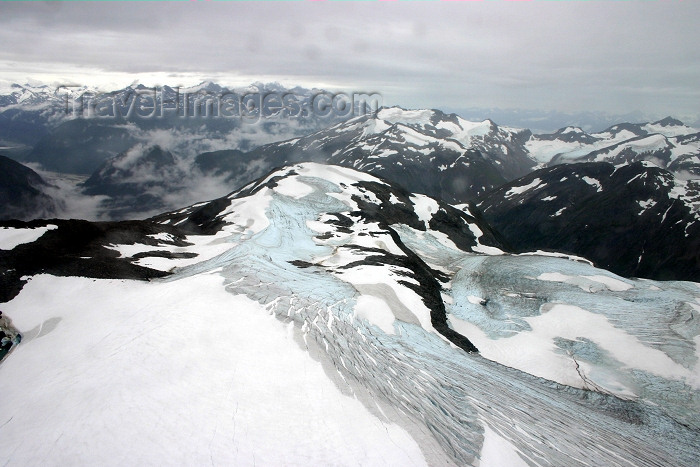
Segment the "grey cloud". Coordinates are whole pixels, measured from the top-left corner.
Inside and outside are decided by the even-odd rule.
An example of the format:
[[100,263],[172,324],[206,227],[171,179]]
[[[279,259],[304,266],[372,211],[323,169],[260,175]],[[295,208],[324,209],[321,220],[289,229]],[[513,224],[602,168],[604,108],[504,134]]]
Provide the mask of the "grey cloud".
[[[700,4],[693,2],[483,2],[463,4],[434,2],[389,4],[332,2],[316,3],[239,2],[125,3],[1,3],[0,10],[0,60],[19,68],[34,69],[41,63],[119,72],[279,77],[304,84],[329,83],[384,92],[386,99],[406,106],[473,106],[538,108],[566,110],[609,110],[624,112],[638,108],[663,113],[687,113],[700,108],[696,91],[700,76],[700,53],[695,45],[698,35],[694,22],[700,12]],[[653,95],[648,88],[672,89]]]

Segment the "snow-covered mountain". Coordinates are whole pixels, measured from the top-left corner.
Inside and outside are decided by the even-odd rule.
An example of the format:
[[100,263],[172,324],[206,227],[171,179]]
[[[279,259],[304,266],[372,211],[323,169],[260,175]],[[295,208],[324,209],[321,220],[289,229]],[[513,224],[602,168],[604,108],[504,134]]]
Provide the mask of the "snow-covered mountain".
[[334,96],[321,89],[285,88],[276,83],[255,83],[247,87],[228,88],[209,81],[193,87],[145,86],[137,83],[120,90],[104,92],[84,87],[66,86],[55,88],[43,85],[13,85],[8,92],[0,96],[0,144],[20,161],[38,163],[48,170],[73,174],[90,175],[107,159],[141,144],[149,146],[158,145],[187,157],[193,157],[198,153],[223,149],[249,150],[260,145],[307,134],[352,117],[352,112],[345,115],[333,112],[321,114],[311,111],[313,99],[320,95]]
[[44,84],[21,84],[13,83],[0,94],[0,109],[15,108],[20,108],[26,110],[34,109],[32,110],[63,107],[65,106],[66,98],[75,98],[84,93],[96,93],[97,91],[93,88],[82,86],[65,86],[57,87]]
[[[145,157],[144,144],[139,144],[108,160],[90,177],[85,194],[103,194],[112,197],[103,207],[113,218],[138,217],[153,213],[154,207],[163,210],[196,201],[203,193],[194,187],[208,186],[213,188],[206,195],[221,196],[230,186],[241,186],[275,168],[296,162],[313,161],[335,164],[370,172],[396,182],[412,191],[462,202],[506,182],[506,175],[528,173],[533,165],[532,161],[519,159],[517,149],[530,133],[500,128],[492,122],[471,123],[452,115],[446,115],[438,111],[416,111],[391,108],[380,110],[376,116],[361,116],[309,135],[263,146],[248,152],[232,149],[202,153],[193,158],[176,157],[167,170],[157,168],[145,160],[138,163],[137,177],[120,170],[110,170],[109,180],[103,176],[108,167],[121,165],[125,153]],[[137,197],[148,198],[150,202],[132,202]],[[189,189],[193,193],[189,199],[184,199]],[[139,179],[150,180],[152,183],[138,183]],[[155,180],[159,180],[157,189],[152,185]],[[481,151],[488,151],[489,157],[484,157]],[[221,187],[218,193],[213,192],[215,187]]]
[[[244,88],[230,89],[210,81],[190,88],[130,86],[120,90],[103,93],[88,88],[15,85],[0,100],[0,144],[5,154],[21,161],[39,164],[45,170],[90,176],[101,170],[104,162],[144,147],[160,146],[182,161],[181,170],[194,171],[193,179],[205,175],[200,186],[224,181],[228,189],[260,176],[275,167],[302,161],[316,161],[350,167],[373,173],[402,184],[411,191],[427,194],[455,203],[463,203],[543,166],[603,160],[618,164],[644,160],[665,168],[684,180],[700,177],[700,132],[670,117],[653,123],[622,123],[591,135],[578,127],[565,127],[552,134],[533,135],[530,130],[500,126],[490,120],[474,122],[436,110],[408,110],[397,107],[384,108],[375,114],[354,117],[301,115],[311,99],[324,91],[298,88],[286,89],[277,84],[256,83]],[[200,199],[205,195],[219,196],[226,192],[194,192],[190,199],[184,199],[183,177],[163,178],[156,202],[139,205],[145,209],[128,212],[122,209],[102,215],[115,217],[151,215],[155,209],[173,208]],[[299,115],[249,115],[239,99],[292,94],[303,103],[296,106]],[[104,204],[104,208],[126,204],[124,200],[116,199]],[[144,196],[153,196],[151,187],[143,186]],[[252,107],[263,113],[263,108],[257,100]],[[201,154],[208,161],[203,165],[196,159]],[[156,116],[145,112],[153,106]],[[238,117],[228,119],[226,111]],[[163,175],[153,172],[151,179]],[[134,197],[135,185],[128,196]],[[215,181],[206,178],[215,173]]]
[[[385,170],[381,164],[367,158],[384,158],[387,166],[396,162],[392,156],[402,145],[408,159],[432,159],[445,169],[461,167],[468,162],[483,172],[497,172],[507,181],[523,176],[538,165],[590,161],[648,160],[687,178],[700,176],[699,131],[669,117],[652,123],[619,123],[599,133],[588,133],[577,127],[565,127],[552,134],[534,134],[529,130],[500,126],[490,120],[472,122],[455,115],[433,110],[404,110],[396,107],[384,109],[382,115],[356,119],[351,123],[336,115],[325,117],[313,112],[302,112],[313,98],[324,91],[299,88],[287,89],[275,83],[257,83],[241,88],[228,88],[212,82],[205,82],[189,88],[158,87],[152,88],[136,84],[109,93],[78,86],[14,85],[0,96],[0,140],[28,161],[42,163],[47,169],[89,175],[106,159],[129,149],[136,144],[160,145],[189,157],[201,152],[236,149],[246,151],[265,144],[309,134],[336,123],[336,127],[316,135],[317,142],[304,137],[290,150],[312,149],[332,163],[362,167],[376,171]],[[294,95],[293,115],[262,115],[267,107],[256,96]],[[469,195],[477,194],[480,186],[493,185],[493,174],[478,176],[465,177]],[[251,114],[241,102],[247,97],[254,100]],[[487,160],[486,167],[473,151],[478,151]]]
[[543,165],[551,165],[586,162],[608,162],[616,164],[646,161],[668,170],[683,178],[700,179],[700,133],[698,129],[689,127],[678,120],[669,117],[656,122],[637,124],[626,123],[615,125],[599,133],[588,134],[579,128],[568,127],[548,135],[534,135],[524,144],[529,154]]
[[[529,131],[502,128],[490,121],[475,123],[434,110],[407,110],[394,107],[382,109],[374,116],[361,116],[305,136],[261,146],[253,150],[229,149],[201,153],[195,156],[167,149],[173,146],[166,135],[156,138],[174,158],[168,169],[142,161],[135,177],[131,171],[112,170],[108,180],[102,175],[106,167],[119,166],[124,155],[147,154],[146,148],[160,146],[145,142],[153,139],[133,137],[141,130],[119,125],[107,126],[73,120],[61,125],[65,129],[75,127],[65,135],[65,145],[53,139],[51,151],[39,143],[38,152],[54,152],[64,168],[70,166],[76,171],[100,163],[90,178],[85,194],[110,196],[101,205],[101,215],[106,218],[141,218],[201,199],[220,196],[233,186],[241,186],[275,168],[296,162],[311,161],[336,164],[373,173],[398,183],[413,192],[428,194],[457,204],[475,198],[539,167],[596,160],[609,161],[619,166],[641,160],[666,168],[680,179],[693,178],[698,167],[698,134],[678,121],[667,119],[651,124],[620,124],[600,133],[588,134],[579,128],[568,127],[550,135],[532,135]],[[81,150],[71,148],[76,141],[81,143]],[[108,153],[118,153],[101,163]],[[98,134],[95,147],[89,142]]]
[[566,252],[588,258],[599,266],[625,276],[700,281],[700,182],[693,180],[683,181],[648,161],[616,166],[606,162],[560,165],[542,169],[507,184],[481,198],[477,203],[487,220],[518,250],[548,249]]
[[305,136],[261,146],[251,151],[232,149],[203,153],[193,160],[193,170],[197,173],[222,178],[230,185],[242,185],[276,167],[298,162],[313,161],[344,166],[375,174],[400,184],[411,191],[437,197],[452,203],[465,202],[529,173],[539,167],[591,161],[609,161],[617,165],[643,161],[651,162],[672,172],[681,179],[694,178],[694,173],[700,169],[699,141],[697,131],[669,118],[652,124],[620,124],[600,133],[588,134],[579,128],[567,127],[549,135],[533,135],[530,131],[500,127],[491,121],[469,122],[453,114],[448,115],[436,110],[409,110],[392,107],[382,109],[375,115],[357,117]]
[[452,202],[463,202],[498,186],[508,180],[524,175],[533,169],[536,164],[522,151],[522,144],[531,136],[528,131],[500,127],[491,121],[469,122],[453,114],[448,115],[436,110],[408,110],[396,107],[382,109],[375,115],[357,117],[304,137],[262,146],[252,151],[238,164],[230,160],[231,156],[221,153],[221,162],[233,176],[246,172],[251,165],[257,168],[277,166],[299,161],[316,161],[349,167],[375,174],[399,183],[411,191],[423,193]]
[[377,177],[343,167],[304,163],[278,169],[227,196],[142,221],[95,223],[80,221],[43,221],[0,223],[1,309],[24,337],[0,366],[0,461],[20,465],[159,463],[255,465],[471,465],[475,466],[696,465],[700,443],[700,370],[698,366],[700,286],[692,283],[624,279],[578,258],[544,254],[513,255],[472,206],[456,209],[438,200],[410,192]]
[[[579,127],[589,132],[593,132],[623,122],[650,122],[658,120],[659,116],[637,111],[622,113],[613,113],[598,111],[566,112],[561,111],[538,109],[506,109],[493,107],[489,108],[451,108],[442,109],[456,113],[469,120],[476,121],[488,118],[508,126],[519,128],[529,128],[534,134],[548,134],[569,126]],[[688,122],[692,122],[691,126],[700,127],[700,114],[685,114],[681,119]]]

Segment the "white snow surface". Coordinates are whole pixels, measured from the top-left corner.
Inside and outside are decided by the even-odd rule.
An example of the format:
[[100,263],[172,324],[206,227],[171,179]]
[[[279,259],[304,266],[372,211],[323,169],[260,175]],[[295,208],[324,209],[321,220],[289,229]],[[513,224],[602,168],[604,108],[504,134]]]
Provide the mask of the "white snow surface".
[[532,252],[526,252],[518,254],[521,256],[546,256],[563,258],[568,259],[574,261],[583,262],[593,266],[593,263],[585,258],[578,256],[569,254],[539,250]]
[[21,244],[31,243],[37,240],[48,231],[56,229],[57,225],[50,225],[28,229],[5,227],[0,228],[0,250],[11,250]]
[[473,138],[486,136],[490,133],[492,129],[490,120],[486,120],[479,122],[473,122],[458,118],[458,123],[456,123],[445,121],[441,121],[435,126],[438,128],[447,130],[451,132],[453,138],[461,143],[466,147],[470,147]]
[[425,224],[427,229],[430,221],[439,208],[437,201],[427,196],[420,194],[414,194],[410,198],[414,205],[414,210],[419,219]]
[[427,465],[416,442],[401,427],[378,419],[354,398],[343,394],[294,338],[293,329],[268,314],[262,306],[244,296],[225,292],[218,275],[199,275],[168,283],[156,283],[35,276],[16,299],[3,306],[26,338],[0,368],[1,416],[0,457],[4,465],[324,465]]
[[592,275],[571,276],[556,272],[550,273],[543,273],[538,276],[537,279],[545,281],[563,282],[575,285],[585,291],[592,292],[600,290],[600,287],[596,287],[594,283],[602,284],[607,289],[611,291],[624,291],[633,288],[633,285],[627,283],[620,279],[598,274]]
[[369,322],[378,327],[387,334],[396,334],[393,325],[396,319],[390,307],[384,299],[370,295],[362,295],[357,298],[357,301],[354,309],[357,317],[367,319]]
[[571,143],[558,140],[551,141],[549,140],[541,140],[533,136],[526,142],[525,147],[536,161],[542,164],[548,164],[556,155],[589,148],[589,147],[580,143],[572,142]]
[[556,304],[540,316],[525,318],[532,331],[519,333],[512,337],[491,341],[477,326],[454,317],[449,318],[456,330],[471,339],[480,350],[484,357],[538,376],[570,386],[591,389],[601,388],[622,397],[636,396],[633,389],[628,387],[612,372],[607,372],[602,368],[589,364],[589,371],[598,373],[592,376],[597,386],[589,386],[587,380],[582,378],[575,361],[565,354],[557,352],[553,341],[555,337],[575,340],[581,336],[587,336],[603,349],[609,352],[623,365],[652,373],[665,378],[684,382],[700,390],[700,371],[691,371],[675,362],[664,353],[643,344],[636,338],[617,328],[605,317],[570,304]]
[[[228,241],[230,233],[225,230],[215,235],[193,235],[185,237],[185,241],[192,244],[184,247],[162,246],[138,249],[136,245],[116,245],[111,248],[121,252],[122,257],[130,257],[142,251],[170,251],[176,253],[194,253],[196,256],[189,258],[169,258],[154,256],[141,258],[134,262],[139,265],[163,271],[172,271],[177,268],[181,268],[212,259],[224,253],[232,248],[235,244]],[[129,249],[134,246],[133,250]]]
[[581,179],[590,185],[596,187],[598,192],[602,192],[603,190],[601,184],[598,180],[591,177],[585,176]]
[[473,295],[469,295],[467,298],[469,302],[469,303],[476,304],[481,304],[483,300],[483,298]]
[[[393,292],[393,300],[387,304],[394,316],[402,312],[398,310],[405,310],[409,315],[409,322],[414,322],[419,325],[428,332],[435,332],[431,323],[430,311],[420,297],[416,292],[400,284],[399,280],[406,281],[410,281],[410,278],[403,277],[393,272],[382,266],[359,266],[354,268],[337,273],[338,277],[354,286],[383,284],[388,285]],[[380,317],[376,322],[385,322]]]
[[377,119],[383,120],[392,124],[399,123],[409,123],[425,125],[429,124],[433,113],[431,110],[424,109],[422,110],[407,110],[396,107],[389,108],[382,108],[377,114]]
[[[570,163],[588,160],[584,157],[594,152],[600,151],[595,160],[600,161],[612,160],[623,151],[628,150],[648,158],[655,166],[666,167],[666,163],[649,156],[652,151],[667,149],[671,150],[671,161],[683,156],[697,155],[699,144],[693,141],[684,143],[678,142],[677,137],[698,133],[697,129],[682,125],[674,125],[666,126],[650,123],[640,127],[647,135],[642,137],[628,130],[596,133],[589,135],[595,139],[592,143],[568,142],[557,139],[552,140],[541,139],[535,134],[524,144],[531,157],[542,165],[550,164],[554,158],[558,157],[558,163]],[[562,133],[583,133],[580,129],[568,127]]]
[[221,214],[224,221],[243,227],[251,235],[261,232],[269,225],[269,220],[265,214],[270,204],[273,191],[266,187],[258,192],[254,195],[246,198],[245,201],[238,200],[234,200],[228,208]]
[[484,430],[484,443],[482,449],[480,466],[485,467],[528,467],[528,464],[519,456],[516,448],[506,439],[500,435],[485,423]]
[[165,242],[172,242],[174,239],[172,235],[167,233],[160,233],[156,234],[152,234],[147,236],[154,239]]
[[522,186],[512,187],[505,193],[505,197],[511,197],[517,194],[521,194],[531,189],[535,189],[541,184],[541,180],[538,178],[536,178],[527,184]]
[[344,167],[307,162],[302,164],[297,165],[293,168],[298,174],[310,177],[317,177],[328,181],[338,185],[342,183],[347,184],[364,181],[386,184],[375,176]]
[[644,138],[636,140],[629,141],[619,145],[596,156],[595,161],[605,161],[613,158],[625,150],[630,150],[638,154],[650,152],[666,148],[670,146],[668,141],[664,135],[653,134]]
[[313,188],[294,177],[289,177],[278,181],[274,191],[280,194],[298,199],[302,198],[307,195],[313,192]]
[[584,131],[577,127],[573,127],[569,126],[570,127],[566,127],[562,132],[562,134],[566,134],[573,133],[582,134],[585,132]]
[[652,123],[648,123],[641,128],[650,133],[655,133],[663,135],[667,137],[673,137],[686,135],[696,133],[698,132],[698,129],[693,128],[686,125],[672,125],[664,126]]
[[475,224],[471,223],[468,226],[471,231],[477,239],[477,245],[472,248],[474,252],[483,254],[488,255],[502,255],[505,253],[499,248],[495,247],[481,244],[479,240],[483,235],[483,233],[479,227]]

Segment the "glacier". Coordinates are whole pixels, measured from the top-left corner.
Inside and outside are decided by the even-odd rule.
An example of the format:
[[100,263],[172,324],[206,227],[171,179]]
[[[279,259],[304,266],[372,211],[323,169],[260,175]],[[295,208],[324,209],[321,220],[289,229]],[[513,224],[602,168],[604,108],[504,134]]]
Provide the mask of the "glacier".
[[[694,466],[700,453],[700,368],[698,364],[700,285],[622,278],[582,260],[545,254],[511,255],[479,217],[427,197],[412,195],[378,178],[346,168],[306,163],[279,169],[224,198],[153,218],[158,224],[192,230],[185,245],[175,246],[167,234],[150,235],[160,246],[112,243],[104,247],[137,264],[172,273],[146,282],[37,274],[2,308],[25,337],[0,366],[0,461],[7,465],[122,464],[348,465],[597,466]],[[167,258],[156,253],[167,250],[181,255]]]

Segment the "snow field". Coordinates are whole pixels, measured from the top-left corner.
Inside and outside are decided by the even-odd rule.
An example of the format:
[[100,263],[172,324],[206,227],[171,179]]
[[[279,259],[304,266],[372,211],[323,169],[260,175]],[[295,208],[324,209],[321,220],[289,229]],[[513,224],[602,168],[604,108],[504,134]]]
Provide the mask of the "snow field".
[[0,459],[4,465],[358,465],[426,465],[418,445],[403,429],[372,416],[359,401],[342,394],[324,372],[320,364],[299,347],[284,324],[269,315],[262,306],[241,295],[227,294],[218,275],[198,275],[166,283],[35,276],[19,296],[3,307],[24,334],[52,319],[52,330],[22,342],[0,369],[0,389],[4,397],[0,409]]
[[[540,316],[525,318],[532,330],[520,332],[511,337],[492,340],[475,325],[451,315],[450,321],[456,330],[473,341],[484,357],[534,375],[574,387],[593,389],[582,377],[576,361],[561,351],[554,343],[555,337],[575,340],[584,336],[609,353],[625,367],[640,369],[668,379],[684,381],[696,389],[700,388],[700,372],[691,371],[676,363],[664,353],[643,344],[633,336],[613,326],[606,317],[588,311],[574,305],[556,304]],[[588,372],[596,372],[590,377],[604,390],[625,398],[635,395],[633,388],[627,387],[609,369],[597,368],[595,362],[587,362]]]
[[31,243],[37,240],[47,232],[47,231],[56,229],[59,227],[50,224],[44,227],[39,227],[31,229],[20,229],[8,227],[4,227],[0,228],[0,250],[11,250],[21,244]]

